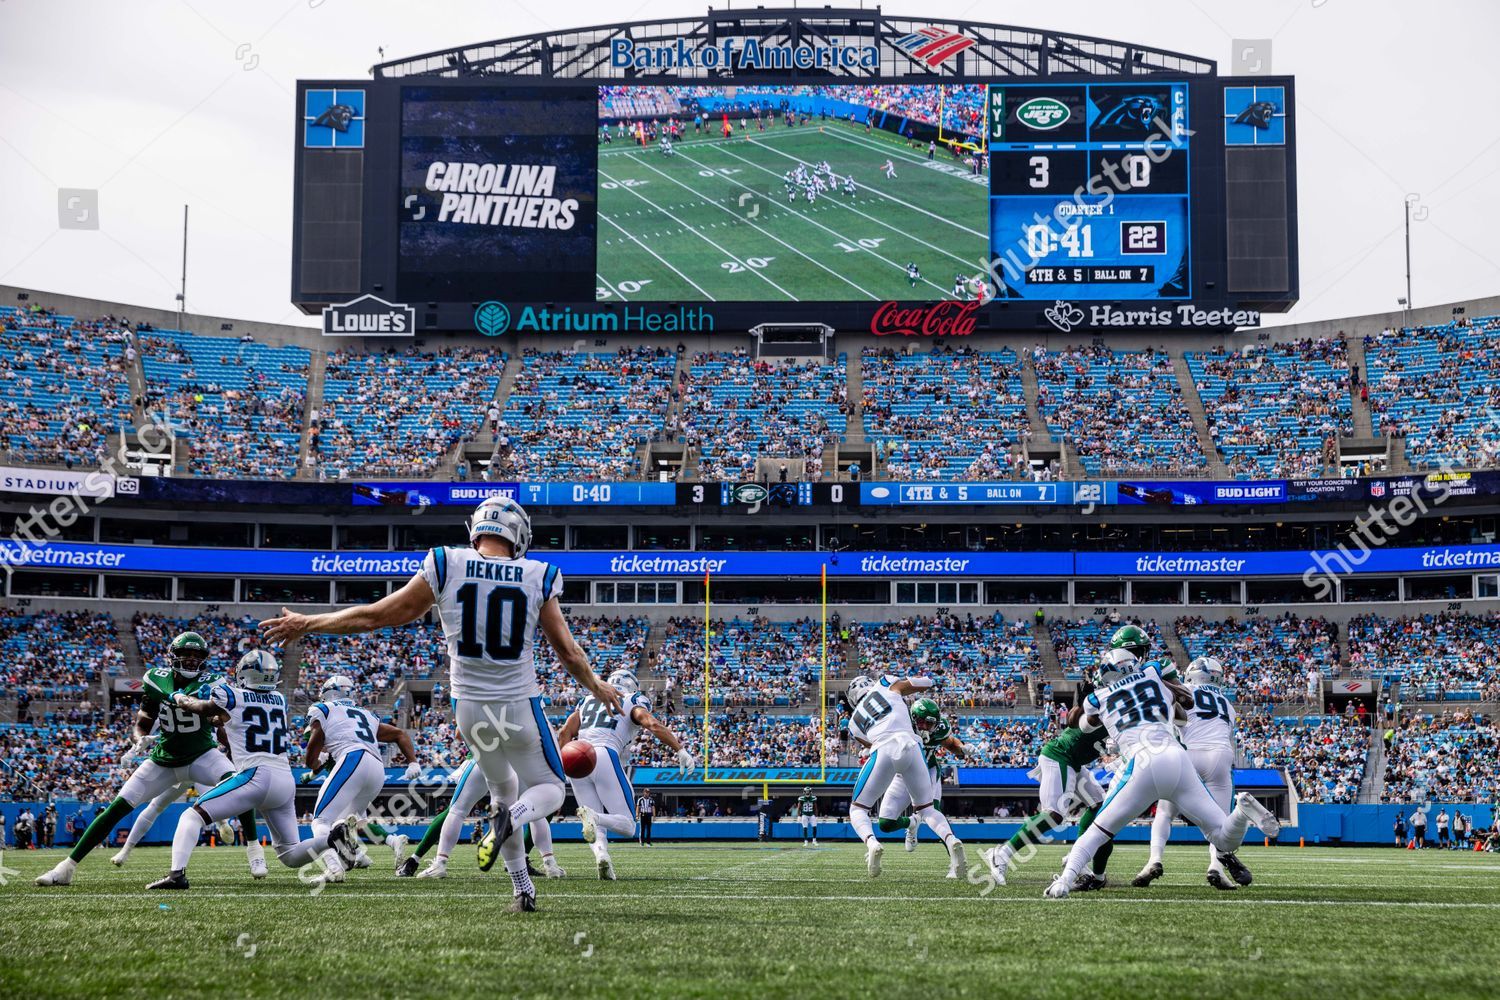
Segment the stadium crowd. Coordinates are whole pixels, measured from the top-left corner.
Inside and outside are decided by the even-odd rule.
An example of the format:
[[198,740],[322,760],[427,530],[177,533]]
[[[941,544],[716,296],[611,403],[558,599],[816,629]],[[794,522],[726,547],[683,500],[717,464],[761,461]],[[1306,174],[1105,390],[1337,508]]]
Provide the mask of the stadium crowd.
[[[713,706],[800,705],[816,698],[821,666],[821,622],[810,617],[791,622],[772,622],[765,618],[745,619],[713,620],[709,643],[708,696]],[[705,653],[702,620],[675,616],[668,620],[654,670],[689,707],[701,708],[704,696]],[[827,648],[829,676],[839,675],[844,654],[831,635]]]
[[1337,464],[1337,437],[1353,435],[1349,364],[1345,340],[1324,338],[1258,345],[1237,352],[1189,353],[1186,357],[1215,443],[1231,473],[1241,478],[1296,478],[1321,476]]
[[1500,401],[1500,316],[1475,318],[1461,317],[1442,327],[1389,330],[1365,339],[1369,407],[1377,433],[1405,435],[1407,456],[1414,467],[1490,468],[1500,464],[1500,431],[1492,417]]
[[862,417],[866,436],[885,457],[885,471],[890,478],[901,480],[988,480],[1009,478],[1027,465],[1013,448],[1030,438],[1030,426],[1017,358],[1013,351],[987,352],[936,346],[928,353],[900,352],[887,348],[865,348],[862,357]]
[[1320,617],[1301,617],[1289,612],[1278,617],[1234,617],[1214,622],[1195,615],[1176,619],[1173,627],[1190,657],[1213,656],[1224,665],[1227,685],[1235,690],[1238,702],[1244,706],[1280,703],[1321,705],[1320,680],[1340,676],[1335,625]]
[[1357,673],[1401,682],[1403,692],[1413,692],[1428,700],[1483,697],[1500,679],[1495,652],[1500,646],[1500,611],[1481,616],[1449,611],[1390,618],[1369,613],[1351,618],[1348,625],[1349,666]]
[[1494,803],[1500,795],[1500,729],[1484,718],[1467,712],[1453,712],[1435,716],[1409,717],[1386,736],[1387,750],[1382,800],[1386,802],[1410,802],[1441,801]]
[[1032,353],[1038,385],[1038,406],[1055,439],[1073,447],[1089,476],[1142,474],[1191,476],[1202,474],[1207,464],[1170,357],[1162,350],[1119,352],[1098,345],[1048,352],[1039,346]]
[[1356,800],[1364,775],[1370,739],[1370,728],[1366,723],[1353,717],[1339,716],[1275,717],[1267,713],[1243,714],[1238,722],[1242,757],[1252,767],[1288,768],[1301,801],[1315,803],[1351,803]]
[[56,723],[36,725],[0,723],[0,800],[44,802],[58,800],[101,801],[113,791],[115,765],[125,739],[120,732],[95,723],[81,724]]
[[108,614],[77,610],[57,612],[47,611],[32,615],[9,613],[0,618],[0,697],[10,697],[28,705],[33,701],[85,701],[98,694],[101,680],[118,675],[125,663],[114,621]]
[[734,482],[755,478],[758,457],[782,457],[803,460],[803,479],[821,479],[824,450],[843,436],[849,411],[845,359],[841,354],[837,363],[787,362],[779,364],[751,357],[747,350],[698,353],[678,386],[683,441],[700,451],[699,479]]
[[860,649],[861,669],[879,674],[904,675],[918,672],[935,678],[942,704],[962,707],[1016,706],[1021,688],[1040,672],[1040,656],[1029,623],[1024,620],[1007,621],[997,611],[993,616],[980,618],[952,614],[927,616],[913,615],[885,623],[854,622],[849,628]]
[[614,480],[638,478],[642,471],[636,454],[640,445],[663,435],[676,363],[675,355],[664,348],[638,347],[607,353],[541,352],[527,349],[502,414],[491,411],[490,420],[495,440],[495,452],[490,471],[491,477],[537,480]]
[[311,454],[321,468],[356,471],[360,474],[410,477],[430,475],[444,455],[463,439],[474,437],[497,388],[506,359],[504,353],[474,348],[443,349],[435,352],[408,349],[375,353],[331,352],[327,358],[322,408],[310,414]]

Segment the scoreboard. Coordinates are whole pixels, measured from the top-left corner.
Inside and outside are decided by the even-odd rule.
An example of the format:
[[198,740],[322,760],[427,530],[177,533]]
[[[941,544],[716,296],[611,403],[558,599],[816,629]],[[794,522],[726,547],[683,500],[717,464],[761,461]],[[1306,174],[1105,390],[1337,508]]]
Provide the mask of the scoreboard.
[[987,144],[991,164],[989,220],[992,252],[997,260],[1014,262],[1005,270],[1002,298],[1035,299],[1185,300],[1191,296],[1192,259],[1190,169],[1189,88],[1185,82],[1143,84],[994,84],[987,91]]

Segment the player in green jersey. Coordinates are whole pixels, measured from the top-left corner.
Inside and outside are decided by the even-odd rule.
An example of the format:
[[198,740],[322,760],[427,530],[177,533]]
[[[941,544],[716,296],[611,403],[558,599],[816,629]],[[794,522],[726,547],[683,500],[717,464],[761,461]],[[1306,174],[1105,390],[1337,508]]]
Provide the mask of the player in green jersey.
[[[137,807],[178,786],[212,786],[234,773],[234,766],[220,748],[214,730],[205,724],[202,717],[176,707],[171,700],[177,692],[199,697],[221,677],[206,671],[210,650],[200,633],[189,631],[176,635],[169,647],[170,667],[149,669],[143,679],[143,699],[133,727],[134,743],[126,756],[145,757],[112,802],[92,820],[67,858],[35,880],[39,886],[63,886],[71,884],[78,863],[109,836],[114,827]],[[253,811],[240,816],[245,831],[252,876],[259,878],[266,876],[265,854],[255,835],[256,823]]]
[[[923,758],[928,770],[934,795],[933,808],[941,813],[940,753],[946,749],[962,757],[967,755],[968,747],[953,734],[951,724],[944,718],[935,700],[924,697],[912,703],[910,713],[914,729],[922,745]],[[897,775],[881,801],[877,828],[882,832],[906,831],[905,848],[909,853],[916,849],[921,820],[914,816],[901,816],[910,803],[910,796],[902,779]],[[950,855],[950,867],[946,878],[957,879],[960,875]]]
[[804,847],[817,846],[817,796],[813,794],[811,786],[804,786],[802,794],[796,801],[796,809],[800,822]]

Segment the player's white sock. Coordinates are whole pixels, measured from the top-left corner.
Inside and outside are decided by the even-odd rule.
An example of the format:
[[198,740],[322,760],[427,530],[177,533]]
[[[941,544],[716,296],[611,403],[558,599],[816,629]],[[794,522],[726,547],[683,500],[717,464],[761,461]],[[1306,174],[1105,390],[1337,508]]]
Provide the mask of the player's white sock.
[[535,888],[529,874],[523,857],[518,866],[513,868],[511,863],[507,862],[506,869],[512,881],[513,887],[513,895],[517,896],[526,895],[535,895]]
[[917,815],[944,843],[949,845],[957,839],[953,832],[949,823],[943,815],[929,804],[918,811]]
[[1165,846],[1170,837],[1170,830],[1175,813],[1170,804],[1161,801],[1158,806],[1151,828],[1150,853],[1148,864],[1158,864],[1163,862]]
[[529,824],[533,842],[542,856],[546,857],[554,854],[553,838],[550,823],[547,819],[539,819]]
[[171,871],[180,871],[185,869],[205,824],[204,819],[196,808],[188,808],[181,816],[174,835],[171,852]]
[[1110,837],[1096,822],[1081,835],[1068,854],[1060,880],[1066,886],[1072,886],[1080,874],[1093,858],[1097,851]]
[[875,836],[870,815],[867,809],[856,805],[851,805],[849,812],[850,823],[863,842],[869,843]]
[[1209,859],[1208,873],[1218,872],[1221,876],[1226,874],[1223,866],[1219,859],[1219,853],[1211,843],[1208,848]]
[[446,860],[453,852],[460,838],[466,817],[454,809],[450,809],[441,827],[437,848],[437,856]]
[[[158,806],[160,796],[146,804],[134,820],[128,833],[126,841],[122,849],[116,857],[121,861],[141,842],[163,810],[165,804]],[[172,794],[176,795],[176,789],[172,789]]]

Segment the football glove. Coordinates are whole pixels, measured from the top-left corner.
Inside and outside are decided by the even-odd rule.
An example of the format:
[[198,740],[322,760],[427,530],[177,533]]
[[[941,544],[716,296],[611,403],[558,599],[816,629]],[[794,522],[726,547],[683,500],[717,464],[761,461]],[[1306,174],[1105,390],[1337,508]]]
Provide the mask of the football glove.
[[408,765],[403,775],[403,780],[410,781],[414,781],[421,777],[422,773],[422,768],[420,763],[414,761]]
[[171,700],[174,705],[180,705],[189,697],[185,692],[178,690],[180,691],[174,691],[171,697]]
[[675,758],[680,770],[680,773],[685,774],[689,773],[694,769],[696,762],[694,757],[689,751],[684,748],[677,751]]
[[129,756],[140,757],[146,757],[155,741],[155,737],[148,734],[137,738],[133,743],[129,752]]

